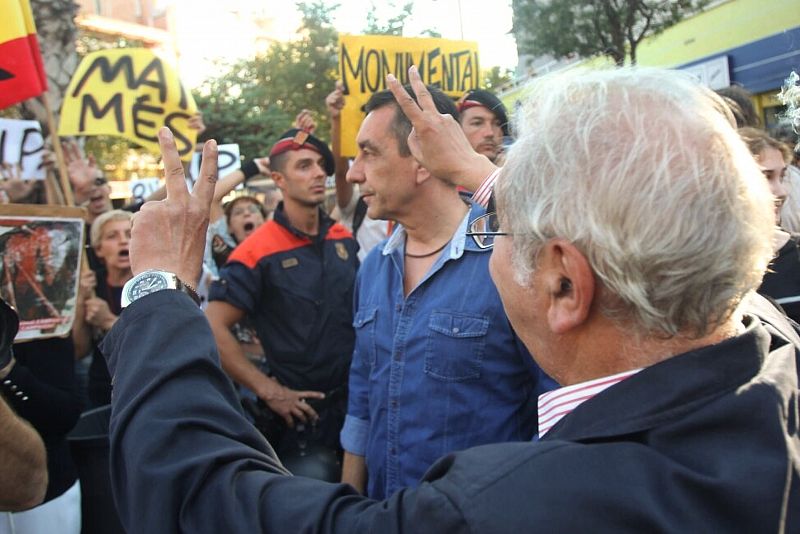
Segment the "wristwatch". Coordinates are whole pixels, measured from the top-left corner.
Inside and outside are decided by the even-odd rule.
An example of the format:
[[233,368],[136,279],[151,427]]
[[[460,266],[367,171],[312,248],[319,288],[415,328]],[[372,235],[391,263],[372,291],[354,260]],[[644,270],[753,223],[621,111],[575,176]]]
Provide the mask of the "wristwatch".
[[122,293],[121,304],[123,308],[127,306],[136,300],[150,294],[167,289],[173,289],[181,291],[189,295],[199,307],[201,303],[200,298],[196,291],[190,286],[182,281],[173,273],[157,270],[147,270],[135,276],[124,285]]

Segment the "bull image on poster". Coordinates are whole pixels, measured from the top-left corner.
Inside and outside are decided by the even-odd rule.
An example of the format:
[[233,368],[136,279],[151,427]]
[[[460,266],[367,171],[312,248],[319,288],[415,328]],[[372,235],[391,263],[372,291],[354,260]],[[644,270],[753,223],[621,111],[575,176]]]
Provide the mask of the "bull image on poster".
[[68,336],[73,324],[77,299],[84,226],[82,209],[50,206],[12,205],[0,206],[0,248],[2,255],[0,266],[0,297],[16,308],[20,318],[20,328],[15,341]]

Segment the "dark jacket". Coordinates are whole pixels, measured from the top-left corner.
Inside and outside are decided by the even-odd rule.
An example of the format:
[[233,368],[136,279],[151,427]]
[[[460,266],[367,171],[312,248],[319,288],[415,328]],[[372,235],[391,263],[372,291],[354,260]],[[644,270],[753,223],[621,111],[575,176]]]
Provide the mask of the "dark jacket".
[[542,442],[489,445],[444,457],[427,474],[416,490],[402,490],[383,503],[357,496],[351,487],[286,476],[264,439],[240,415],[235,392],[219,366],[214,340],[203,315],[186,296],[174,291],[161,291],[132,304],[106,338],[104,348],[116,380],[111,425],[112,482],[122,522],[129,532],[436,532],[732,532],[800,532],[800,440],[798,436],[798,336],[773,309],[762,304],[763,320],[748,314],[745,333],[721,343],[675,357],[652,366],[586,402],[554,427]]
[[800,235],[792,234],[788,240],[773,259],[763,278],[762,284],[758,292],[775,300],[783,308],[787,315],[800,324]]

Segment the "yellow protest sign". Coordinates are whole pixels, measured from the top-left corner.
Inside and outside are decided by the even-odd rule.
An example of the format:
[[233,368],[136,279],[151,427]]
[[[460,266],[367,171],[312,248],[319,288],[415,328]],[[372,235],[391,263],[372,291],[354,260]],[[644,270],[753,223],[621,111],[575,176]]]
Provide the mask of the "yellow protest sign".
[[162,126],[167,126],[172,130],[181,158],[187,161],[191,159],[196,138],[196,131],[188,127],[188,120],[198,109],[190,93],[183,87],[174,68],[156,55],[152,50],[140,48],[100,50],[84,57],[72,78],[62,106],[59,135],[112,135],[124,137],[155,153],[159,153],[157,133]]
[[479,87],[480,73],[477,42],[451,40],[436,38],[412,38],[370,35],[339,35],[339,77],[344,84],[345,106],[342,112],[342,129],[341,133],[342,155],[352,158],[358,152],[355,140],[359,126],[364,117],[363,107],[373,93],[386,89],[385,76],[392,72],[403,84],[408,82],[408,67],[416,65],[424,82],[437,87],[450,96],[458,98],[471,89]]

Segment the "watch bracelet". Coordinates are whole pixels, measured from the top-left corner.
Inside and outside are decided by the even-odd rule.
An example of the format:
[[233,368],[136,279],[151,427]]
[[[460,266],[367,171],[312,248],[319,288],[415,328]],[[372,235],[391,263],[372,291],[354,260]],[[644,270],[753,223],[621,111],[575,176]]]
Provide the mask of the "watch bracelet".
[[182,286],[186,288],[188,294],[196,304],[197,306],[201,306],[202,301],[200,297],[195,288],[190,285],[179,278],[178,278],[176,274],[176,278],[182,285]]

